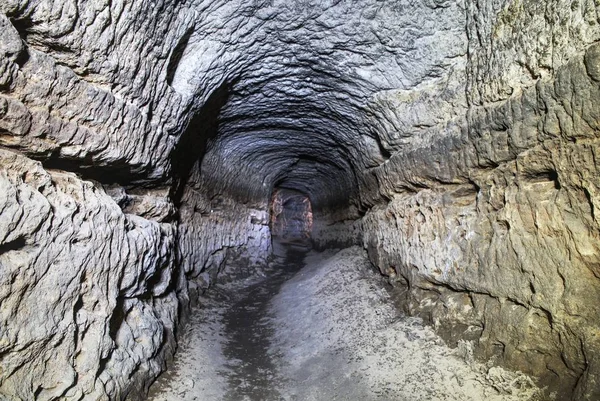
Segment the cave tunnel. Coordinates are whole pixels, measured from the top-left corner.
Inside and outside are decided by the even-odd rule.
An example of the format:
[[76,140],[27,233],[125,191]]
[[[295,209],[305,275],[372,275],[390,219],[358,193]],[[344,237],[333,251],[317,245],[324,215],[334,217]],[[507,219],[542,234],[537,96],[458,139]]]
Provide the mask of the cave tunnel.
[[8,0],[0,3],[0,400],[129,401],[412,400],[595,401],[600,400],[600,180],[598,155],[600,143],[600,6],[596,1],[537,0],[130,0]]
[[303,243],[310,239],[312,227],[312,206],[309,198],[301,192],[282,188],[276,188],[271,196],[270,211],[271,220],[270,229],[272,238],[276,238],[280,241],[287,241]]

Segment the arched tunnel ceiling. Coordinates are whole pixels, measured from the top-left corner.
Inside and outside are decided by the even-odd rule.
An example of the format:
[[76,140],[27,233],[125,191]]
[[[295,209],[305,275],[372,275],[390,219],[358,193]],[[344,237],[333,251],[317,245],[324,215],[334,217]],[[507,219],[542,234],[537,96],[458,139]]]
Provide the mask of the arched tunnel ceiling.
[[214,194],[230,194],[245,200],[266,199],[275,185],[279,185],[305,192],[318,208],[346,204],[357,197],[362,171],[383,162],[395,149],[387,142],[381,143],[378,134],[370,129],[368,108],[376,94],[410,89],[447,75],[459,57],[465,54],[464,11],[456,1],[429,0],[405,4],[371,1],[261,1],[197,2],[198,21],[193,32],[182,40],[182,54],[173,67],[171,86],[183,95],[195,97],[198,109],[216,86],[227,85],[227,99],[218,111],[218,132],[212,134],[201,167],[201,185]]

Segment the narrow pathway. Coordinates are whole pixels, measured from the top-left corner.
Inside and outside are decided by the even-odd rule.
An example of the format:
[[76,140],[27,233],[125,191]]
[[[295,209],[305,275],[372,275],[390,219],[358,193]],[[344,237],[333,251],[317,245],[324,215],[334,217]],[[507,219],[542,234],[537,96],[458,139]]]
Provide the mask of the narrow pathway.
[[309,249],[308,244],[302,241],[283,243],[274,243],[276,257],[268,269],[271,273],[268,278],[252,277],[236,283],[218,284],[202,297],[201,304],[194,310],[180,342],[180,346],[172,366],[152,385],[148,401],[279,401],[284,399],[279,390],[284,380],[278,373],[277,365],[271,352],[274,335],[270,304],[284,282],[288,280],[304,266],[303,260]]
[[336,252],[307,253],[300,248],[288,247],[286,259],[280,258],[273,273],[263,280],[253,279],[225,285],[218,285],[210,291],[194,314],[181,343],[174,366],[153,385],[150,401],[364,401],[541,401],[539,391],[528,377],[474,361],[468,343],[462,343],[458,349],[449,349],[429,327],[424,326],[419,319],[403,316],[394,308],[381,277],[370,265],[363,249],[355,247]]
[[282,284],[291,277],[303,266],[302,262],[306,251],[299,248],[290,248],[285,259],[275,265],[276,271],[269,279],[252,285],[238,293],[240,299],[232,305],[223,316],[224,334],[228,340],[224,345],[223,351],[231,372],[228,374],[229,390],[224,399],[228,401],[253,400],[280,400],[281,396],[275,384],[281,380],[277,373],[273,358],[269,353],[274,332],[271,320],[267,318],[270,302],[279,291]]

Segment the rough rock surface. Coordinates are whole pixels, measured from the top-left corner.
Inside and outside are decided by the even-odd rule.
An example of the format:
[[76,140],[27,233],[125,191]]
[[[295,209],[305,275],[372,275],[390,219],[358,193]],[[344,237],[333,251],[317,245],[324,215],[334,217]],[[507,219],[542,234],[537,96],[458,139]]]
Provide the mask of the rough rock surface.
[[99,399],[108,393],[117,398],[127,393],[132,384],[142,386],[163,368],[164,354],[172,351],[179,304],[173,283],[179,282],[174,264],[174,226],[123,213],[114,201],[101,188],[70,173],[44,170],[40,163],[5,150],[0,150],[0,209],[3,217],[0,224],[2,277],[0,299],[2,313],[0,339],[2,358],[1,393],[6,400],[91,399]]
[[[173,369],[167,377],[161,377],[151,390],[151,401],[182,401],[205,400],[224,401],[257,400],[265,401],[294,400],[317,401],[342,400],[389,401],[422,400],[469,401],[475,400],[506,401],[539,401],[540,391],[526,375],[475,362],[467,342],[453,350],[429,327],[424,327],[420,319],[404,315],[391,305],[390,296],[382,284],[383,279],[370,264],[364,249],[354,247],[337,252],[312,252],[303,260],[304,267],[295,273],[282,267],[296,264],[297,250],[288,249],[288,257],[273,263],[278,279],[273,282],[272,277],[217,284],[215,290],[203,296],[203,308],[194,316],[183,337],[183,351],[177,357]],[[243,337],[237,339],[227,322],[230,316],[254,315],[253,325],[242,327]],[[260,353],[253,347],[240,354],[227,353],[240,343],[259,345]],[[259,376],[251,367],[259,364]],[[288,280],[281,283],[282,276]]]
[[269,202],[274,187],[298,190],[310,198],[314,214],[313,235],[318,246],[364,242],[372,261],[398,286],[405,309],[425,315],[453,341],[460,335],[475,340],[479,355],[541,377],[562,399],[593,400],[600,398],[600,341],[598,333],[600,294],[597,148],[600,116],[595,105],[600,99],[599,5],[592,0],[557,0],[275,1],[11,0],[0,2],[0,307],[2,311],[0,393],[9,399],[118,399],[140,396],[172,352],[178,325],[194,298],[214,282],[219,272],[231,277],[250,272],[222,271],[226,257],[248,261],[247,266],[264,262],[270,253]]
[[[410,288],[404,295],[406,309],[423,315],[444,331],[453,326],[447,336],[470,335],[486,358],[496,358],[499,362],[539,376],[560,399],[597,399],[600,395],[598,308],[600,298],[598,228],[595,204],[599,203],[596,155],[598,126],[597,103],[600,93],[596,77],[598,28],[596,7],[590,2],[518,2],[488,2],[484,8],[472,6],[467,9],[469,44],[466,73],[466,113],[455,117],[437,106],[427,119],[438,121],[437,109],[447,118],[447,129],[438,131],[438,137],[422,144],[420,138],[395,152],[388,162],[373,171],[379,194],[387,201],[372,208],[363,221],[365,242],[373,260],[390,279]],[[418,90],[413,95],[420,100],[412,108],[427,107],[432,101]],[[444,102],[444,96],[438,96],[435,102]],[[388,125],[385,132],[397,132]]]

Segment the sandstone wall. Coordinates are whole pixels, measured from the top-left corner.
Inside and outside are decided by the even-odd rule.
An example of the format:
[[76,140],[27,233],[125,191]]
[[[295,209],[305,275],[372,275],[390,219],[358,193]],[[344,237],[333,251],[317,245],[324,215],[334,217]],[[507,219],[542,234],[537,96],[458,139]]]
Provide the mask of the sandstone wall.
[[[596,208],[600,200],[597,160],[599,130],[597,105],[600,98],[598,75],[598,8],[593,2],[496,1],[467,3],[467,33],[469,37],[465,68],[465,98],[445,90],[433,104],[448,102],[467,105],[463,115],[443,112],[443,105],[427,111],[432,102],[417,89],[410,93],[423,106],[424,120],[435,120],[441,134],[428,140],[411,139],[365,180],[379,184],[373,207],[364,218],[364,240],[372,260],[397,285],[407,311],[423,315],[455,342],[457,333],[475,340],[480,354],[511,367],[536,375],[561,399],[596,400],[600,395],[600,347],[597,318],[600,312],[599,225]],[[422,131],[422,126],[415,124],[414,132]]]
[[343,248],[362,244],[363,240],[362,235],[362,222],[356,210],[330,211],[318,211],[314,214],[312,230],[310,234],[312,243],[316,249]]
[[178,245],[181,267],[190,282],[191,296],[204,291],[219,277],[220,280],[230,280],[251,275],[255,268],[266,264],[271,253],[271,237],[268,212],[263,208],[249,207],[226,198],[209,200],[199,192],[188,187],[185,197],[186,199],[180,211],[181,216],[178,234]]
[[0,330],[2,359],[0,390],[5,399],[101,399],[108,394],[116,398],[126,395],[132,386],[142,386],[163,368],[165,353],[172,352],[179,307],[178,292],[185,290],[174,266],[174,243],[176,226],[149,220],[123,212],[101,187],[67,172],[44,170],[39,163],[3,149],[0,153],[0,208],[2,215],[0,230],[2,241],[0,260],[2,275],[0,300],[2,315]]

